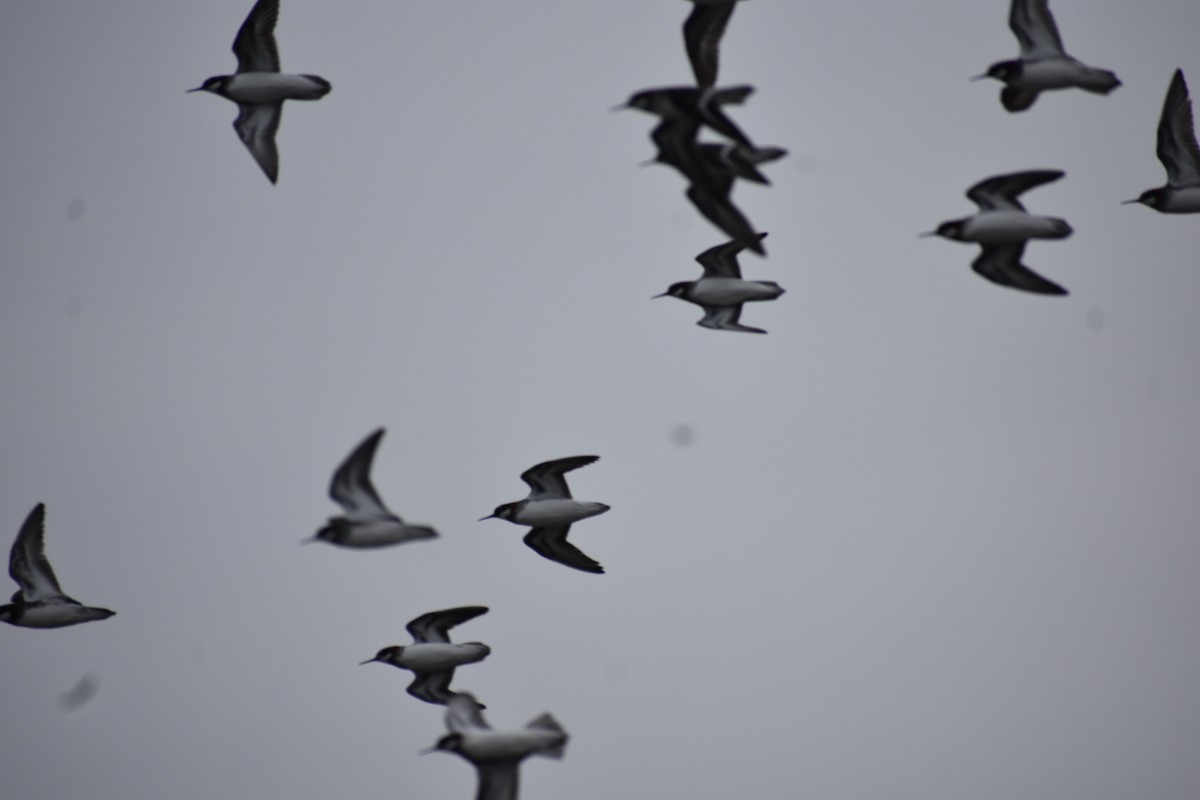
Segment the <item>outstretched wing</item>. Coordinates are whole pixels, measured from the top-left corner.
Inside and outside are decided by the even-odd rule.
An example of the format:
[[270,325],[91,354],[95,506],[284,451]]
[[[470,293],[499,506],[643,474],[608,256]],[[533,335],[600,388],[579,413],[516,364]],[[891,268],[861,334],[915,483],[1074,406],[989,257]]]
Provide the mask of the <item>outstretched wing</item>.
[[540,463],[525,471],[520,477],[531,489],[529,499],[543,499],[547,498],[566,499],[572,498],[564,476],[565,473],[595,462],[600,457],[591,455],[564,458]]
[[715,85],[718,68],[718,54],[720,42],[735,7],[735,2],[731,2],[713,4],[696,3],[684,24],[683,31],[685,46],[697,83],[701,87],[709,87]]
[[422,615],[409,622],[406,628],[417,643],[450,643],[448,631],[455,626],[486,613],[490,609],[482,606],[465,606],[431,612]]
[[240,28],[233,45],[233,51],[238,61],[237,73],[252,72],[280,72],[280,62],[274,33],[279,11],[279,0],[258,0]]
[[235,130],[241,140],[269,179],[273,184],[277,182],[279,159],[275,140],[275,136],[281,120],[282,102],[276,103],[239,103],[239,114],[234,123]]
[[[736,240],[732,240],[721,245],[712,247],[698,255],[695,260],[704,268],[703,278],[730,278],[741,279],[741,273],[737,258],[738,254],[745,250],[747,245]],[[766,232],[756,234],[756,240],[760,241],[767,236]]]
[[359,444],[337,469],[333,476],[329,491],[331,498],[349,513],[366,516],[378,516],[391,514],[378,495],[370,479],[370,473],[375,452],[386,430],[380,427]]
[[1200,186],[1200,147],[1197,143],[1190,96],[1182,71],[1177,69],[1173,77],[1166,96],[1157,134],[1157,156],[1167,172],[1169,185],[1173,187]]
[[967,191],[966,196],[979,206],[981,210],[1014,210],[1025,211],[1024,206],[1016,199],[1019,195],[1037,186],[1057,180],[1066,174],[1061,170],[1032,170],[993,176],[974,185]]
[[409,694],[425,702],[445,706],[454,695],[449,688],[454,673],[453,669],[440,671],[424,673],[417,673],[415,678],[406,689]]
[[1038,275],[1020,262],[1024,247],[1024,242],[1015,244],[999,246],[984,246],[981,254],[972,264],[972,269],[978,274],[993,283],[1033,293],[1049,295],[1065,295],[1069,293],[1064,288]]
[[562,525],[558,526],[536,527],[527,533],[523,540],[530,548],[545,558],[582,571],[599,574],[604,572],[603,567],[565,539],[571,525]]
[[25,603],[44,602],[65,597],[49,562],[44,553],[44,529],[45,505],[39,502],[32,510],[21,527],[10,553],[9,574],[19,586],[21,598]]
[[476,800],[517,800],[518,793],[518,776],[519,760],[492,760],[476,764],[478,779],[478,785]]
[[1020,44],[1021,56],[1025,58],[1035,58],[1060,56],[1065,54],[1060,35],[1055,20],[1048,7],[1048,0],[1012,0],[1009,21],[1010,27]]
[[705,315],[697,324],[703,327],[716,330],[723,330],[766,334],[765,330],[739,324],[740,314],[742,310],[742,304],[729,306],[702,306],[705,311]]
[[473,695],[467,692],[459,692],[452,695],[446,702],[445,720],[447,728],[454,733],[462,733],[472,730],[490,730],[490,727],[484,719],[481,712],[483,706],[476,701]]

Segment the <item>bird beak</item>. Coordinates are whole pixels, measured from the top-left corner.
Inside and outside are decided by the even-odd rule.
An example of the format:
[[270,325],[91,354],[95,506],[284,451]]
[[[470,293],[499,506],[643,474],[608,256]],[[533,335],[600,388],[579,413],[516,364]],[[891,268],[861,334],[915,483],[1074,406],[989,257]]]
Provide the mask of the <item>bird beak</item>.
[[663,292],[665,293],[658,294],[651,297],[650,299],[656,299],[662,297],[668,296],[670,292]]
[[638,163],[638,167],[643,167],[651,166],[657,163],[657,159],[648,159]]
[[625,110],[632,107],[627,103],[623,103],[610,107],[610,112],[615,112]]
[[969,77],[969,81],[977,81],[991,77],[987,73],[983,73]]
[[187,90],[186,91],[185,93],[189,93],[199,91],[203,91],[204,87],[203,86],[199,87],[198,87]]
[[1132,199],[1130,200],[1121,201],[1120,205],[1121,204],[1132,204],[1141,203],[1140,199]]
[[479,519],[478,521],[482,521],[493,518],[497,518],[495,514],[490,514],[492,515],[489,515]]
[[427,748],[418,751],[417,755],[427,755],[433,753],[438,752],[438,748],[435,746]]
[[377,659],[379,658],[372,658],[365,661],[359,662],[359,665],[364,665],[372,663],[374,663],[379,660]]
[[299,543],[303,545],[311,544],[320,541],[319,537],[315,535],[302,539]]
[[918,233],[918,238],[923,238],[936,236],[939,234],[935,231],[929,231],[925,232]]

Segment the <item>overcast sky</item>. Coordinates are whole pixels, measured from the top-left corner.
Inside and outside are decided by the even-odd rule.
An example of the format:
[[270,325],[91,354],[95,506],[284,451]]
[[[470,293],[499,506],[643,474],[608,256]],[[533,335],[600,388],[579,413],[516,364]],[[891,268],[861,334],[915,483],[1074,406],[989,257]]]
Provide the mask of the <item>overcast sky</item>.
[[[474,770],[452,754],[416,755],[443,734],[442,709],[405,695],[409,673],[356,663],[408,638],[403,624],[427,610],[481,603],[493,609],[454,633],[492,646],[490,659],[459,669],[454,687],[477,693],[496,727],[518,726],[547,710],[572,734],[565,760],[524,763],[522,800],[682,797],[847,800],[1190,800],[1200,795],[1200,423],[1199,219],[1118,204],[1165,180],[1153,150],[1158,113],[1176,67],[1200,89],[1200,5],[1192,0],[1053,0],[1067,51],[1124,81],[1109,97],[1052,91],[1021,115],[1001,109],[998,82],[967,79],[1017,52],[1005,0],[740,3],[721,48],[721,84],[752,83],[758,92],[731,113],[754,140],[792,153],[765,168],[774,186],[738,185],[734,200],[767,238],[769,258],[742,257],[745,277],[780,282],[788,294],[742,313],[766,337],[700,329],[698,307],[650,296],[700,274],[693,256],[725,238],[690,207],[673,170],[649,166],[651,116],[608,110],[638,89],[691,81],[679,28],[691,6],[678,0],[442,2],[284,0],[277,35],[284,69],[328,78],[331,95],[284,106],[278,186],[269,183],[233,133],[234,103],[185,90],[236,67],[229,47],[252,1],[158,2],[0,2],[0,375],[0,548],[38,501],[47,503],[47,551],[67,594],[119,612],[110,620],[56,631],[0,629],[0,794],[24,800],[471,798]],[[916,234],[975,211],[963,191],[989,174],[1061,168],[1067,176],[1022,198],[1031,211],[1068,219],[1073,237],[1028,245],[1024,263],[1072,291],[1068,298],[1036,297],[988,284],[969,270],[978,248]],[[609,571],[591,576],[541,559],[520,542],[525,529],[480,517],[527,492],[518,475],[537,461],[593,452],[602,459],[569,477],[575,495],[613,508],[572,528],[571,539]],[[297,544],[338,510],[325,494],[335,465],[376,426],[387,427],[373,474],[382,497],[409,522],[436,525],[442,538],[371,553]],[[88,675],[97,693],[73,714],[58,699]]]

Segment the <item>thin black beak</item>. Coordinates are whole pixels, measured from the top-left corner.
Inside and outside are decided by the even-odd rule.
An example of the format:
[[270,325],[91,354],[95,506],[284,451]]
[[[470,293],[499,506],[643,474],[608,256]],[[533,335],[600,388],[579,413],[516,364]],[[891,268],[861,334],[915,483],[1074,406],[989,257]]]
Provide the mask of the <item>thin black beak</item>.
[[926,232],[922,232],[918,234],[918,238],[923,238],[935,236],[939,234],[935,231],[928,231]]
[[1140,199],[1132,199],[1130,200],[1121,201],[1120,205],[1121,204],[1132,204],[1141,203]]
[[359,665],[364,665],[377,662],[379,658],[372,658],[365,661],[359,662]]
[[982,73],[969,78],[969,81],[976,81],[988,78],[991,76],[986,73]]
[[496,518],[496,514],[492,514],[479,519],[478,521],[482,521],[493,518]]

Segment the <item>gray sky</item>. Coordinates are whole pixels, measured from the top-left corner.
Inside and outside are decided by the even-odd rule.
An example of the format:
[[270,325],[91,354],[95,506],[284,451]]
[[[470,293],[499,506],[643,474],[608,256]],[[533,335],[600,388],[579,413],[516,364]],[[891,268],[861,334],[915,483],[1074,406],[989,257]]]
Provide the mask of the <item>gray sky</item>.
[[[697,307],[648,297],[700,272],[692,257],[724,238],[691,208],[673,171],[635,166],[653,154],[650,116],[607,111],[637,89],[691,80],[680,37],[685,2],[333,3],[285,0],[277,33],[284,69],[330,79],[329,97],[284,108],[279,186],[271,186],[232,132],[233,103],[183,91],[235,67],[229,47],[251,0],[192,3],[7,1],[0,5],[0,362],[6,385],[0,409],[0,540],[5,548],[34,503],[47,502],[47,551],[68,594],[119,611],[112,620],[59,631],[1,630],[0,773],[6,795],[34,800],[386,797],[470,798],[474,771],[453,755],[416,756],[443,732],[441,709],[406,696],[407,673],[356,663],[406,638],[404,622],[428,610],[473,603],[493,608],[455,633],[493,646],[489,660],[460,669],[454,686],[476,692],[499,728],[551,711],[572,735],[565,761],[526,761],[522,798],[727,797],[922,800],[1194,798],[1200,794],[1200,540],[1197,220],[1117,204],[1165,181],[1154,153],[1155,124],[1174,68],[1200,88],[1200,6],[1191,0],[1053,0],[1067,50],[1125,82],[1109,97],[1054,91],[1022,115],[1001,110],[997,83],[966,80],[1017,51],[1004,0],[830,3],[746,2],[737,9],[722,47],[721,80],[759,90],[734,116],[756,141],[792,151],[768,170],[773,187],[738,186],[735,201],[768,237],[769,258],[743,257],[745,277],[779,281],[789,293],[742,315],[768,337],[700,330]],[[1024,197],[1031,211],[1069,219],[1074,237],[1029,245],[1024,262],[1073,292],[1067,299],[1031,297],[987,284],[968,269],[978,249],[915,234],[974,211],[962,192],[988,174],[1035,168],[1065,169],[1067,176]],[[324,496],[332,469],[377,425],[388,427],[373,473],[382,497],[408,521],[436,525],[443,538],[375,553],[296,545],[337,508]],[[477,518],[526,493],[519,472],[541,460],[586,452],[603,458],[571,476],[575,495],[613,508],[572,528],[572,539],[610,571],[594,577],[541,560],[521,543],[523,528]],[[99,690],[83,709],[66,715],[57,699],[90,672]],[[695,430],[691,447],[671,443],[679,424]]]

